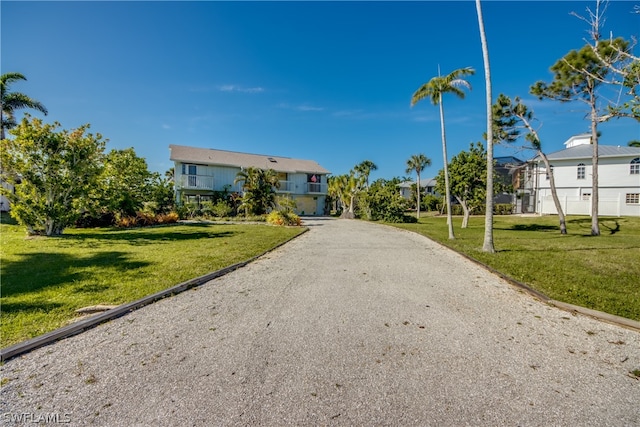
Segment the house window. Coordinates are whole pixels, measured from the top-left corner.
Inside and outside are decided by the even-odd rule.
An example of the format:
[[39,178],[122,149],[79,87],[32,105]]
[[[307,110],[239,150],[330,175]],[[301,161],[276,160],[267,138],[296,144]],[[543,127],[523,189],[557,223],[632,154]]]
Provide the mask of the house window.
[[581,199],[584,201],[589,201],[591,197],[591,193],[582,193]]
[[630,161],[630,174],[640,174],[640,158],[636,158]]
[[184,175],[196,175],[197,173],[197,167],[196,165],[188,164],[184,164],[184,162],[181,166],[183,176]]
[[640,204],[640,193],[627,193],[626,196],[626,204]]
[[550,165],[549,171],[546,174],[546,179],[549,180],[550,178],[550,176],[553,172],[553,165]]
[[585,179],[585,165],[584,163],[580,163],[577,167],[577,179]]

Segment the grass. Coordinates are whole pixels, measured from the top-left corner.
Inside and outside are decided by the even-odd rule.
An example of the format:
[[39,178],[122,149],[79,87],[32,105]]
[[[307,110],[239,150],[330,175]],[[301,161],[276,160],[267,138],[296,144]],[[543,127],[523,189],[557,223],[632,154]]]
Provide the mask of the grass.
[[62,237],[27,237],[24,228],[17,225],[4,213],[0,227],[1,316],[0,335],[0,347],[5,347],[50,331],[66,324],[76,317],[75,309],[98,304],[115,305],[127,303],[191,279],[255,256],[302,232],[302,228],[288,228],[254,224],[228,225],[199,223],[132,229],[67,229]]
[[494,216],[494,243],[497,253],[491,254],[481,251],[484,235],[484,217],[471,217],[468,229],[461,229],[462,218],[454,217],[455,240],[449,240],[445,217],[425,216],[416,224],[390,224],[427,236],[475,259],[543,293],[553,299],[640,321],[640,217],[599,218],[601,236],[590,236],[591,217],[567,217],[568,235],[560,235],[557,216],[531,217],[509,216]]

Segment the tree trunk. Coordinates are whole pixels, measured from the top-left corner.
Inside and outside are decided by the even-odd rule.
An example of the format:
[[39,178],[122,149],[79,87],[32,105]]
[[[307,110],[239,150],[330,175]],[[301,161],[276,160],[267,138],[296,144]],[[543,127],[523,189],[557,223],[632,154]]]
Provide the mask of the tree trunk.
[[466,201],[462,200],[458,197],[456,195],[456,198],[462,207],[463,211],[463,219],[461,228],[465,229],[466,228],[468,227],[468,223],[470,214],[470,210],[467,205]]
[[444,167],[445,187],[446,199],[445,201],[447,209],[447,220],[449,239],[455,239],[452,221],[451,204],[450,189],[448,169],[447,153],[446,144],[446,137],[444,121],[444,115],[442,94],[440,94],[440,100],[439,104],[440,108],[441,132]]
[[565,235],[567,234],[565,217],[557,193],[553,171],[546,155],[542,151],[538,150],[538,154],[542,158],[546,168],[549,175],[551,191],[553,200],[558,214],[560,226],[560,230],[561,234]]
[[493,174],[493,126],[492,93],[488,47],[482,13],[480,0],[476,0],[476,7],[483,55],[485,76],[486,92],[487,126],[487,173],[486,196],[485,223],[485,229],[483,247],[483,252],[495,253],[493,237],[493,209],[494,205]]
[[353,219],[355,218],[354,209],[354,205],[355,197],[356,196],[352,195],[350,197],[350,201],[349,206],[347,210],[343,211],[341,218],[348,219]]
[[599,237],[600,233],[598,218],[599,215],[598,210],[599,199],[598,188],[598,161],[599,157],[598,153],[597,116],[595,101],[595,96],[592,91],[591,96],[591,141],[593,146],[592,165],[592,183],[591,206],[591,214],[592,218],[591,225],[591,235]]
[[420,217],[420,195],[421,191],[420,182],[420,175],[421,174],[417,173],[417,210],[416,217],[419,221]]

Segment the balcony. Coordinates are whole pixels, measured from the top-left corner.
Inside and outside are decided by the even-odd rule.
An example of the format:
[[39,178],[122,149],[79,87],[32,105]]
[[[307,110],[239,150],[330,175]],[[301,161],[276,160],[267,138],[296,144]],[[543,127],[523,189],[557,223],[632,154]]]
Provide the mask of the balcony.
[[284,181],[283,180],[279,181],[280,186],[279,187],[279,188],[275,190],[279,193],[289,193],[293,192],[295,187],[293,182],[291,181]]
[[183,189],[208,190],[214,190],[214,176],[194,175],[182,175],[180,178],[180,187]]
[[306,193],[321,194],[326,194],[327,192],[327,184],[323,183],[318,183],[306,182],[305,187]]

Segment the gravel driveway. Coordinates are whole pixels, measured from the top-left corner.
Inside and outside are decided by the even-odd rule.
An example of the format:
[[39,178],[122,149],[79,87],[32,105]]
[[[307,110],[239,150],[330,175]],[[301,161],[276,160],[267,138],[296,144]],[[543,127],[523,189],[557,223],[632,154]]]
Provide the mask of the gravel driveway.
[[137,426],[281,425],[516,426],[627,426],[640,425],[640,381],[629,373],[640,368],[640,333],[556,309],[539,302],[458,255],[416,234],[375,224],[349,220],[308,219],[309,232],[246,267],[187,292],[163,300],[81,334],[8,361],[2,367],[1,424],[12,424],[12,418],[69,421],[71,425]]

